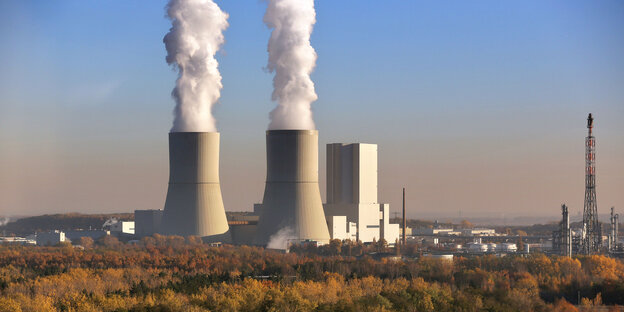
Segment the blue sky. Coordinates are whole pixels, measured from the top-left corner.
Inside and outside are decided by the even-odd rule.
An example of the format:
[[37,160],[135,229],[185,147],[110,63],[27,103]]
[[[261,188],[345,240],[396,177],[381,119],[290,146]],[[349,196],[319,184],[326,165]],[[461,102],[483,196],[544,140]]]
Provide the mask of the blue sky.
[[[311,41],[319,56],[313,77],[319,98],[313,105],[321,142],[320,173],[324,177],[324,144],[331,142],[366,142],[379,144],[380,199],[391,204],[391,211],[400,207],[400,187],[406,186],[414,217],[464,214],[557,215],[560,203],[567,202],[573,212],[583,207],[583,145],[587,112],[595,113],[598,145],[598,204],[604,214],[612,205],[624,206],[624,65],[624,4],[620,1],[442,1],[316,1],[317,21]],[[171,25],[164,15],[165,1],[6,1],[0,2],[0,57],[4,65],[0,75],[0,208],[0,214],[32,214],[73,211],[86,212],[162,208],[167,180],[167,132],[171,128],[173,104],[170,94],[176,75],[166,64],[163,37]],[[216,1],[230,15],[224,48],[218,56],[224,87],[215,114],[222,137],[221,177],[226,210],[247,210],[262,197],[264,174],[264,133],[273,104],[270,99],[272,75],[263,70],[267,60],[266,46],[270,33],[262,21],[266,4],[261,1],[229,1]]]

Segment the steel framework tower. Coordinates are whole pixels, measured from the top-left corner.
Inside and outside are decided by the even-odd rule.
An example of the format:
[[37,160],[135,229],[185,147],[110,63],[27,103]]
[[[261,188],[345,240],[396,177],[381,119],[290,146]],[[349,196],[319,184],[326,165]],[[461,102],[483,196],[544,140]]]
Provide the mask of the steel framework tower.
[[571,257],[572,253],[572,237],[570,227],[570,223],[568,207],[563,203],[561,207],[562,213],[562,219],[559,223],[559,229],[553,232],[553,251],[558,252],[561,256]]
[[611,225],[610,228],[609,243],[608,247],[609,251],[613,251],[617,249],[618,241],[618,232],[619,214],[616,214],[614,210],[616,208],[612,206],[611,210],[610,221]]
[[587,119],[588,136],[586,137],[585,144],[586,149],[585,158],[585,175],[586,173],[585,182],[586,186],[584,203],[583,224],[585,235],[582,242],[582,253],[587,254],[587,255],[597,253],[601,245],[601,241],[602,235],[600,225],[598,220],[596,196],[595,173],[595,138],[592,133],[593,125],[593,118],[591,112]]
[[572,257],[572,243],[570,227],[570,221],[568,208],[564,203],[561,208],[562,210],[562,218],[560,232],[561,230],[561,251],[563,256]]

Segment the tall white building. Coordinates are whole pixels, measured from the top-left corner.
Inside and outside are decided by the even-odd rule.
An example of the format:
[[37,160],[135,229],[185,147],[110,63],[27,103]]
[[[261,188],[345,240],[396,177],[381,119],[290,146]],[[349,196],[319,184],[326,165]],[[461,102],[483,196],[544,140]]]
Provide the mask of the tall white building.
[[[329,225],[331,238],[353,237],[365,243],[383,238],[391,245],[399,238],[399,224],[389,224],[389,204],[378,204],[377,163],[377,145],[360,143],[345,144],[341,143],[327,144],[327,202],[324,206],[325,214]],[[356,233],[350,232],[355,224]],[[347,218],[338,218],[342,216]]]

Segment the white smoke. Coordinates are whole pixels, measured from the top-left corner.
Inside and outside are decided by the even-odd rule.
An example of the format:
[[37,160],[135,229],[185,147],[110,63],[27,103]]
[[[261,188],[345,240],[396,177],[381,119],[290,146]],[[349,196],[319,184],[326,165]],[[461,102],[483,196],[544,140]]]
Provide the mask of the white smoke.
[[0,226],[4,226],[5,225],[11,221],[8,217],[0,217]]
[[216,3],[211,0],[170,0],[167,6],[167,15],[173,26],[163,39],[167,51],[166,62],[178,70],[178,77],[172,95],[176,102],[175,115],[171,132],[216,132],[216,122],[212,114],[212,108],[220,97],[220,91],[222,87],[221,76],[218,70],[218,63],[214,56],[224,42],[223,32],[228,26],[228,14],[222,11]]
[[269,237],[269,241],[266,247],[270,249],[274,249],[287,250],[288,248],[288,243],[295,239],[295,235],[294,230],[290,227],[286,227],[281,229],[276,233]]
[[270,113],[271,122],[269,126],[269,130],[281,129],[313,130],[315,127],[312,116],[311,105],[317,98],[310,75],[315,66],[317,55],[310,43],[310,38],[316,19],[316,15],[314,7],[314,0],[268,0],[268,5],[264,20],[265,24],[273,30],[268,45],[269,58],[267,68],[271,72],[276,72],[273,81],[274,90],[272,94],[272,99],[278,102],[278,106]]

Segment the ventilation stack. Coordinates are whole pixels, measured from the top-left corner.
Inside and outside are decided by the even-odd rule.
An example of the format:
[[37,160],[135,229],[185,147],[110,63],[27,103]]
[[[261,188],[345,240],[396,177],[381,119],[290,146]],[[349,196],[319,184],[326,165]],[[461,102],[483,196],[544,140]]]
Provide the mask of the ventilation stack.
[[[318,181],[318,130],[269,130],[266,134],[267,158],[267,176],[264,197],[259,213],[260,217],[254,243],[272,248],[287,248],[289,244],[307,241],[313,241],[326,244],[330,238],[322,203]],[[279,240],[279,247],[272,243]]]
[[170,171],[169,183],[162,221],[162,232],[166,235],[180,235],[185,236],[194,235],[202,237],[206,241],[213,241],[230,242],[229,230],[221,193],[219,177],[219,146],[220,134],[216,132],[171,132],[169,136],[169,149]]
[[569,211],[567,206],[564,204],[562,204],[562,218],[560,231],[561,239],[561,256],[572,257],[572,243],[570,225]]
[[611,207],[610,222],[610,230],[608,250],[611,252],[616,250],[618,246],[618,236],[619,214],[615,214],[615,207]]

